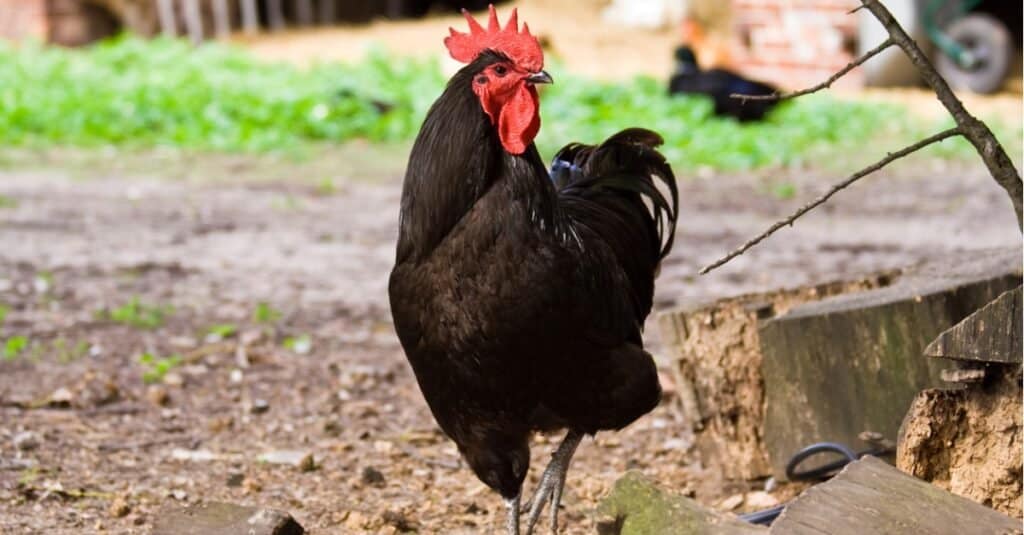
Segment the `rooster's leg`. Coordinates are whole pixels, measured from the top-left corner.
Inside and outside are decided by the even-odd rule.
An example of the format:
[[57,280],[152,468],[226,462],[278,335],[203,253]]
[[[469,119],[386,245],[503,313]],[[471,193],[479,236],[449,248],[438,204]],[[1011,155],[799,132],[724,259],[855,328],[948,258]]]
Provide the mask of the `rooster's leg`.
[[513,498],[505,500],[506,510],[506,529],[507,535],[520,535],[519,525],[520,501],[520,496],[518,495]]
[[557,532],[558,526],[557,519],[559,506],[569,465],[572,457],[583,436],[581,432],[570,430],[552,457],[542,476],[538,487],[528,505],[529,513],[526,531],[527,535],[531,535],[549,498],[552,503],[552,526],[553,532]]

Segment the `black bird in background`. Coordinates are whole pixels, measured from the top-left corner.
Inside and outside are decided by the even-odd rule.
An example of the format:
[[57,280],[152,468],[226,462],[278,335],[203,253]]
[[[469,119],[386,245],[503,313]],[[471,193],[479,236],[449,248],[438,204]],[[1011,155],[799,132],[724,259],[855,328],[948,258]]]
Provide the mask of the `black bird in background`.
[[734,117],[740,121],[752,121],[759,120],[776,105],[777,101],[732,99],[731,94],[758,95],[771,95],[776,93],[777,89],[767,84],[747,79],[729,70],[716,68],[701,71],[693,50],[687,46],[680,46],[675,50],[676,67],[669,84],[669,92],[673,94],[693,94],[706,95],[714,101],[714,115]]
[[506,499],[508,534],[519,534],[520,495],[530,462],[529,440],[533,432],[568,429],[527,507],[530,534],[549,501],[554,530],[568,465],[583,436],[623,428],[657,406],[661,391],[653,358],[644,350],[641,329],[652,307],[655,273],[673,245],[678,203],[676,181],[667,161],[654,149],[663,141],[657,133],[637,128],[627,129],[594,146],[571,143],[559,152],[549,173],[532,141],[540,128],[538,85],[553,82],[544,70],[541,46],[524,23],[520,30],[515,10],[503,28],[492,6],[486,29],[466,13],[470,33],[452,32],[444,41],[453,58],[468,65],[456,73],[427,115],[411,151],[403,187],[396,261],[388,286],[395,328],[431,413],[479,479]]

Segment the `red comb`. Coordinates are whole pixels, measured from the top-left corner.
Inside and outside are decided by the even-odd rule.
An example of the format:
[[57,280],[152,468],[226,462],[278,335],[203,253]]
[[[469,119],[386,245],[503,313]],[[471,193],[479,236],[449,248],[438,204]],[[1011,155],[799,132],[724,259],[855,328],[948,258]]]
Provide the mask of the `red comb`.
[[504,28],[500,27],[496,11],[493,5],[489,5],[489,23],[485,30],[465,9],[461,10],[469,25],[469,33],[461,33],[450,27],[451,35],[445,39],[445,44],[453,58],[464,63],[470,63],[484,50],[491,49],[506,55],[520,66],[530,71],[540,71],[543,67],[543,53],[537,39],[530,34],[528,26],[524,22],[521,32],[518,27],[517,12],[514,7]]

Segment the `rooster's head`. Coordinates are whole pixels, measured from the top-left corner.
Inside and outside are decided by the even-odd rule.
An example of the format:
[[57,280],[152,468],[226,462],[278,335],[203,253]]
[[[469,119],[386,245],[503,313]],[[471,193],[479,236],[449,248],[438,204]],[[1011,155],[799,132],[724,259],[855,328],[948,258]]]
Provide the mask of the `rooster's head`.
[[486,30],[467,11],[462,10],[469,24],[469,33],[464,33],[451,29],[451,35],[445,39],[445,44],[454,60],[470,64],[485,52],[494,59],[487,62],[473,75],[472,89],[479,99],[482,108],[497,129],[500,140],[506,151],[513,154],[522,154],[533,140],[539,129],[538,95],[534,83],[552,83],[551,77],[543,70],[543,53],[537,38],[530,34],[528,26],[524,23],[521,31],[518,26],[517,14],[514,8],[504,28],[500,26],[493,4],[489,9],[489,21]]

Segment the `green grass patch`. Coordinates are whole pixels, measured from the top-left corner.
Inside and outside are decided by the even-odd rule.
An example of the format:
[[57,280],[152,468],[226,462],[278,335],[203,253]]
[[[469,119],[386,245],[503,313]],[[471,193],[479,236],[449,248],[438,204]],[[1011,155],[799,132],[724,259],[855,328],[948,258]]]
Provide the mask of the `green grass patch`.
[[147,352],[139,356],[139,363],[143,366],[144,370],[142,376],[144,382],[148,384],[161,382],[170,371],[182,363],[182,357],[178,355],[171,355],[167,357],[159,357]]
[[29,339],[25,336],[18,335],[10,337],[3,343],[3,352],[2,354],[5,360],[12,360],[18,357],[29,345]]
[[143,329],[154,329],[163,325],[167,317],[173,314],[173,307],[166,305],[153,305],[142,302],[137,297],[133,297],[127,303],[100,314],[111,321]]
[[[170,148],[212,152],[303,153],[316,144],[362,140],[377,143],[403,143],[414,138],[428,109],[446,84],[437,62],[374,53],[359,64],[318,64],[304,70],[288,64],[260,62],[244,50],[214,43],[195,48],[180,40],[143,40],[125,35],[87,48],[73,50],[35,45],[0,45],[0,144],[24,148],[113,146],[126,149]],[[557,84],[543,89],[541,113],[543,124],[537,144],[547,158],[568,141],[594,143],[623,128],[638,125],[660,132],[666,139],[665,154],[678,169],[709,167],[722,170],[741,170],[768,166],[819,165],[857,154],[869,161],[938,130],[945,125],[923,123],[900,106],[838,100],[821,93],[781,104],[764,122],[745,124],[712,116],[710,100],[698,97],[668,97],[663,81],[642,77],[620,83],[600,82],[572,76],[553,64]],[[1022,138],[1020,123],[991,125],[1007,147],[1018,147]],[[937,156],[965,156],[973,152],[966,142],[955,139],[927,151]],[[333,185],[322,183],[323,194],[331,193]]]
[[282,316],[281,312],[271,307],[270,303],[264,302],[259,302],[256,306],[253,313],[253,322],[266,324],[275,322]]
[[237,327],[233,324],[216,324],[206,328],[205,335],[206,339],[221,340],[234,336],[237,332]]

